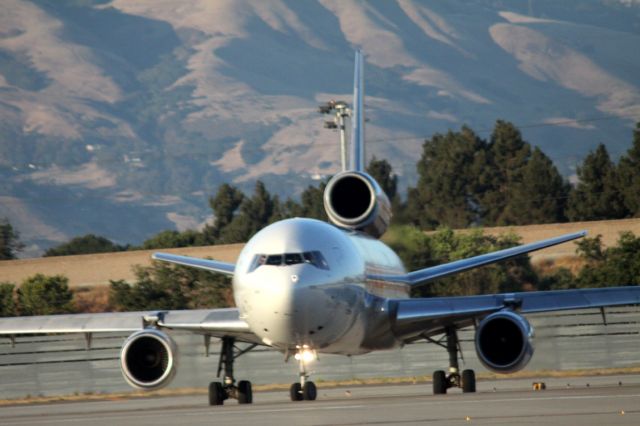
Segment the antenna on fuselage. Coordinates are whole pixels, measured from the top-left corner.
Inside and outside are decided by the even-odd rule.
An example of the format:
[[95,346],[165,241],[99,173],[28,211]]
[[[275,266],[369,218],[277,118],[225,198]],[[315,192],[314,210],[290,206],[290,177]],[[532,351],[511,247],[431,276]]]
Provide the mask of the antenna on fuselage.
[[352,122],[351,143],[350,170],[359,171],[364,171],[364,161],[365,157],[364,148],[364,117],[363,98],[364,94],[363,73],[363,65],[362,52],[358,49],[355,53],[354,80],[354,91],[351,118]]

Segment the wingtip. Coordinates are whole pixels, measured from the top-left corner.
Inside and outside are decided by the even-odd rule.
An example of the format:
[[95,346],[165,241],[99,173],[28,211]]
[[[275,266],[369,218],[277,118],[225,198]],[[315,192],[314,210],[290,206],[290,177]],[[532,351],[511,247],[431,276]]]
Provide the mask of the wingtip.
[[163,253],[159,252],[155,252],[151,254],[151,258],[154,260],[162,260]]

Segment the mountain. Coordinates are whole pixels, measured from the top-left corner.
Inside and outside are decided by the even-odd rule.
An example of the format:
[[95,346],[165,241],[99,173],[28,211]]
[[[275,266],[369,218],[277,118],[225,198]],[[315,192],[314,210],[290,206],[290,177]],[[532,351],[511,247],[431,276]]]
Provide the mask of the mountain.
[[232,182],[249,192],[257,178],[263,179],[271,192],[292,197],[318,177],[338,171],[337,134],[323,128],[324,117],[317,113],[317,104],[333,99],[350,101],[354,47],[364,49],[368,153],[390,160],[404,187],[415,183],[415,165],[424,137],[466,124],[487,138],[496,119],[507,119],[521,128],[526,140],[541,147],[567,176],[596,143],[604,142],[615,159],[630,146],[632,124],[640,118],[640,39],[640,2],[631,0],[553,1],[514,1],[488,0],[429,2],[404,0],[388,1],[206,0],[182,2],[167,0],[51,0],[33,1],[5,0],[0,16],[0,217],[7,216],[29,246],[24,255],[36,255],[44,248],[86,233],[101,234],[119,243],[137,243],[162,229],[197,227],[209,217],[207,199],[222,182]]

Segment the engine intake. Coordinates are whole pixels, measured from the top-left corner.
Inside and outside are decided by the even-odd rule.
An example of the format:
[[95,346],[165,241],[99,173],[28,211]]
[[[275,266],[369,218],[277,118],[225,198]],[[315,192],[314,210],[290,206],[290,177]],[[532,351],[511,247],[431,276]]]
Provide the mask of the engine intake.
[[533,336],[533,329],[525,318],[511,311],[502,311],[490,315],[481,322],[475,336],[476,351],[480,360],[487,369],[500,373],[512,373],[520,370],[526,366],[532,357],[534,349],[532,342]]
[[366,173],[351,171],[347,171],[334,176],[327,185],[324,194],[324,205],[328,216],[332,223],[343,228],[363,231],[375,237],[379,237],[386,231],[391,219],[391,208],[387,196],[374,179]]
[[126,380],[133,387],[144,390],[152,390],[161,388],[170,383],[176,374],[178,352],[177,346],[172,338],[164,332],[153,329],[147,329],[133,333],[123,344],[120,357],[121,369]]

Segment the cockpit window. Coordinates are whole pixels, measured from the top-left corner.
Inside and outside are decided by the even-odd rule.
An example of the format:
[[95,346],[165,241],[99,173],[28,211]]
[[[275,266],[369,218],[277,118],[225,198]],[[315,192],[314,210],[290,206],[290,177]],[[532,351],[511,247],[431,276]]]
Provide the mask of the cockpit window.
[[328,270],[329,266],[323,255],[318,251],[307,252],[303,253],[303,258],[304,256],[305,263],[309,263],[321,269]]
[[263,265],[280,266],[286,266],[304,263],[312,265],[320,269],[328,270],[329,266],[323,255],[318,251],[309,251],[311,252],[297,253],[273,254],[271,255],[259,254],[254,257],[248,272],[252,272]]
[[285,265],[289,265],[298,264],[303,262],[303,257],[301,254],[297,253],[288,253],[284,255],[284,261]]
[[271,255],[267,257],[265,264],[270,265],[281,265],[283,256],[281,255]]

